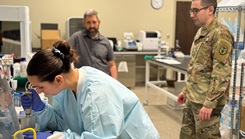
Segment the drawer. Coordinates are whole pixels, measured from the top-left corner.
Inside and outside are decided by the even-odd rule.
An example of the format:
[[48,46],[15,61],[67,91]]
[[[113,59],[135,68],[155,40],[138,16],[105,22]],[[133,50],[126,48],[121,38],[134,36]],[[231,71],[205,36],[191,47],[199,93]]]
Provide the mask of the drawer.
[[117,62],[124,61],[131,62],[135,62],[136,56],[134,55],[116,55],[115,58],[116,63]]

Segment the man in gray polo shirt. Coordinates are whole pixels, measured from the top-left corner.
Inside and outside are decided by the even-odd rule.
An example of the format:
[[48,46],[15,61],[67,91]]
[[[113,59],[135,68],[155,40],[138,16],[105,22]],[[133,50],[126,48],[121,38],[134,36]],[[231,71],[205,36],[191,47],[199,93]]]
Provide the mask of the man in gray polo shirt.
[[77,68],[79,68],[83,66],[90,66],[101,70],[110,75],[114,78],[117,79],[117,73],[114,54],[113,49],[109,42],[107,38],[100,34],[99,29],[100,22],[101,22],[98,16],[98,12],[92,9],[88,9],[84,14],[83,19],[83,25],[86,29],[76,32],[70,37],[68,41],[71,46],[76,50],[76,52],[79,56],[79,61],[73,64]]

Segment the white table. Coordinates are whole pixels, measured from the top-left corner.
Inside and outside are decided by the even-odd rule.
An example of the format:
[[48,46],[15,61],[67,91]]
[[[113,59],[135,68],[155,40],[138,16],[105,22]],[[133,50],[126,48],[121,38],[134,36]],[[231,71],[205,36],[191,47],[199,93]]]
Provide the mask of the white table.
[[[169,92],[169,91],[165,89],[160,87],[159,84],[164,83],[166,83],[166,80],[159,80],[159,78],[155,81],[150,81],[150,67],[154,65],[160,67],[158,68],[170,69],[178,73],[178,77],[177,81],[185,81],[186,77],[186,74],[189,61],[189,58],[177,58],[179,59],[174,59],[182,63],[178,64],[170,64],[162,62],[160,62],[154,59],[150,59],[146,60],[146,65],[145,78],[145,98],[144,105],[148,105],[148,102],[149,88],[151,88],[158,91],[159,92],[164,94],[168,97],[173,100],[177,100],[177,95],[179,94],[174,94],[173,92]],[[181,80],[181,74],[184,74],[185,78],[184,80]]]

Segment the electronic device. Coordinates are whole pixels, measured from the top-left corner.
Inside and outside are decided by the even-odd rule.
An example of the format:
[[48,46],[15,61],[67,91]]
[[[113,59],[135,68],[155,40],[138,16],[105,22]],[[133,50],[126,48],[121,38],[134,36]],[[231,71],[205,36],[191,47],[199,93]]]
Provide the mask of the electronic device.
[[161,37],[161,35],[159,31],[146,31],[140,30],[139,33],[138,37],[139,43],[140,41],[143,45],[143,50],[158,50],[158,43]]
[[67,29],[67,38],[68,40],[70,36],[74,33],[80,30],[81,30],[85,29],[82,23],[83,22],[83,18],[81,17],[71,17],[67,19],[66,27]]
[[111,40],[113,44],[112,46],[114,51],[117,51],[117,47],[118,43],[117,45],[117,39],[114,37],[107,37],[109,41],[110,40]]
[[7,38],[6,37],[4,41],[3,39],[3,45],[1,49],[1,54],[10,54],[14,53],[16,57],[25,57],[27,54],[32,52],[31,41],[31,23],[29,13],[29,7],[27,6],[16,6],[4,5],[0,5],[0,14],[1,30],[5,30],[13,27],[12,25],[17,23],[19,35],[21,39],[19,40],[15,40]]
[[137,43],[134,41],[124,41],[124,48],[128,50],[137,50]]
[[179,40],[176,40],[174,51],[174,53],[173,53],[176,58],[183,58],[185,56],[181,50],[181,46],[179,44]]
[[[158,52],[156,56],[153,57],[156,59],[160,59],[166,57],[168,57],[168,53],[169,49],[168,43],[165,41],[158,40],[160,41],[157,43],[159,43],[158,46]],[[165,53],[165,56],[161,55],[162,51],[163,49]]]
[[138,48],[137,45],[136,41],[133,40],[133,33],[131,32],[125,32],[124,34],[124,38],[123,47],[127,50],[136,50],[136,52]]

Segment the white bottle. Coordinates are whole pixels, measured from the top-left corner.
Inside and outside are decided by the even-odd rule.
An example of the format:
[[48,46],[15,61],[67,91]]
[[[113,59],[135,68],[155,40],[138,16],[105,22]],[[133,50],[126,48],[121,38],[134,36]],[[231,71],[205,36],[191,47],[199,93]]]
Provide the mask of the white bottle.
[[27,63],[25,58],[22,58],[22,61],[20,63],[20,76],[23,77],[27,77],[27,71],[26,73]]
[[13,66],[13,77],[17,77],[20,76],[20,63],[14,63]]

